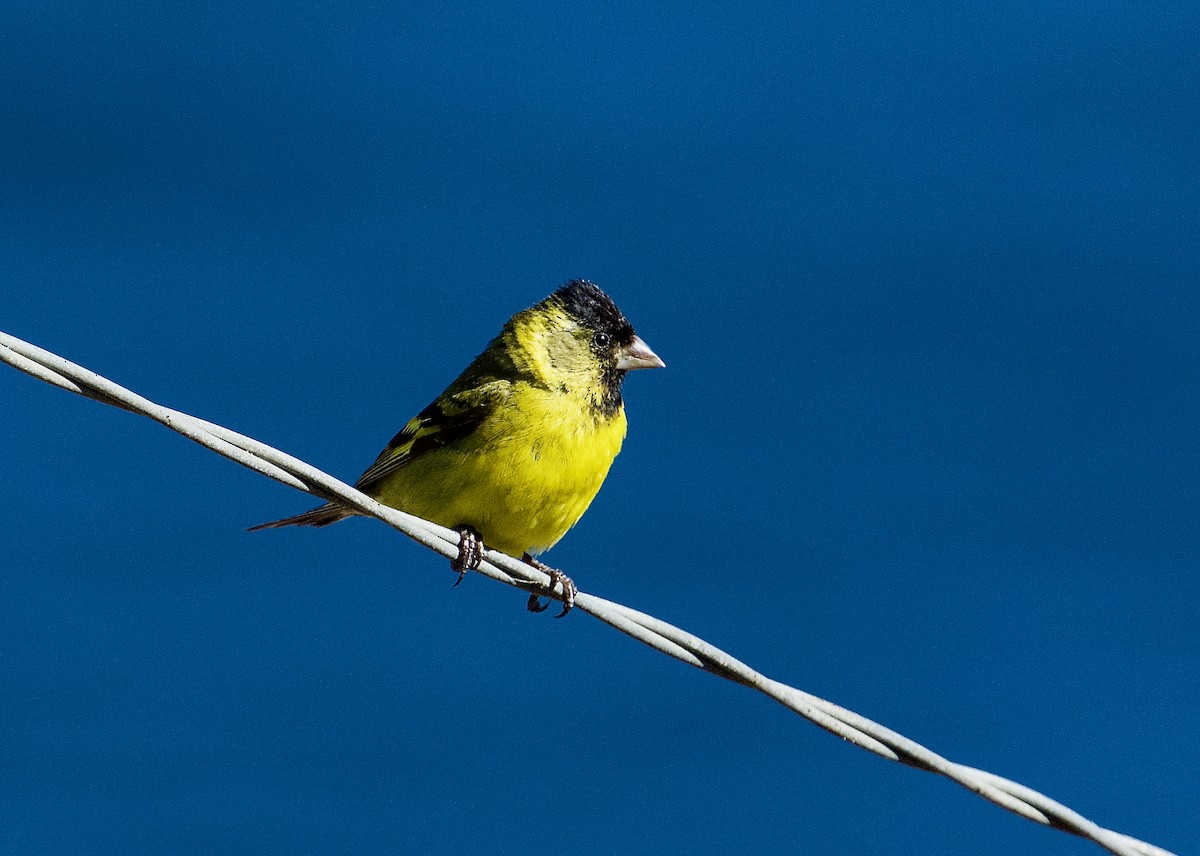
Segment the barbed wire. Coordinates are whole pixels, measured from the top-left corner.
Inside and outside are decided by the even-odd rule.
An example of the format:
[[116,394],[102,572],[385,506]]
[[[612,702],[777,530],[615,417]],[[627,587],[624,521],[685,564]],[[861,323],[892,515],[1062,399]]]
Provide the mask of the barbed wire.
[[[1088,839],[1119,856],[1174,856],[1169,851],[1103,827],[1041,793],[1000,776],[951,761],[908,738],[845,708],[760,674],[736,658],[688,632],[638,610],[580,591],[575,599],[575,607],[659,651],[698,668],[756,690],[844,740],[893,761],[944,776],[984,798],[1024,818]],[[190,439],[250,469],[328,501],[335,501],[382,521],[449,559],[459,553],[459,533],[384,505],[301,460],[227,428],[157,404],[93,372],[9,334],[0,332],[0,359],[25,373],[66,390],[152,419]],[[518,559],[487,548],[476,572],[519,589],[561,599],[547,574]]]

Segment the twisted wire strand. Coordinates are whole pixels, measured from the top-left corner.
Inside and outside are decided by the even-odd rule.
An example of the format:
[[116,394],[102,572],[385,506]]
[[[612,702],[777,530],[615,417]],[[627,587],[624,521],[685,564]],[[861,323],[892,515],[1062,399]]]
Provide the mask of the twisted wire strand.
[[[765,676],[725,652],[686,631],[647,614],[582,591],[575,598],[575,607],[651,647],[690,665],[758,691],[833,734],[889,760],[945,776],[974,793],[1022,817],[1091,840],[1117,856],[1173,856],[1170,851],[1100,826],[1060,803],[1032,789],[992,773],[952,762],[918,743],[852,711]],[[190,439],[254,471],[328,501],[335,501],[382,521],[448,559],[458,555],[459,533],[384,505],[305,462],[251,438],[215,424],[157,404],[87,369],[6,333],[0,332],[0,359],[25,373],[66,390],[152,419]],[[507,585],[561,599],[547,574],[514,557],[487,548],[477,572]]]

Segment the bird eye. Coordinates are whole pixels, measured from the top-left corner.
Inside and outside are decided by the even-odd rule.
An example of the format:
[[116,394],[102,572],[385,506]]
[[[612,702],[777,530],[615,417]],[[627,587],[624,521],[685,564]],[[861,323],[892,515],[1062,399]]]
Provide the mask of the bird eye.
[[594,341],[597,346],[602,347],[607,347],[611,342],[611,336],[605,332],[597,332],[594,336]]

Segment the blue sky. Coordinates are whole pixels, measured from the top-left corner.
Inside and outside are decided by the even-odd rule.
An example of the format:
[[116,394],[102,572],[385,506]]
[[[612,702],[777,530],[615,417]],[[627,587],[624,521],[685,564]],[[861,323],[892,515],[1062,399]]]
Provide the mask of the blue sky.
[[[591,511],[547,557],[591,591],[677,622],[773,676],[868,715],[952,758],[1035,786],[1100,823],[1179,852],[1198,852],[1200,657],[1200,394],[1199,12],[1188,4],[643,4],[271,5],[249,2],[163,8],[149,4],[15,4],[0,34],[0,275],[4,330],[56,351],[157,401],[241,430],[352,481],[396,430],[450,381],[508,317],[571,277],[591,277],[612,294],[669,368],[628,379],[628,442]],[[771,853],[1074,854],[1099,849],[1011,816],[942,780],[869,757],[755,695],[656,655],[583,615],[559,622],[524,613],[522,595],[473,577],[454,590],[445,563],[377,523],[354,520],[326,530],[245,533],[245,526],[307,508],[308,500],[136,418],[0,370],[0,479],[7,489],[0,553],[0,849],[7,853]]]

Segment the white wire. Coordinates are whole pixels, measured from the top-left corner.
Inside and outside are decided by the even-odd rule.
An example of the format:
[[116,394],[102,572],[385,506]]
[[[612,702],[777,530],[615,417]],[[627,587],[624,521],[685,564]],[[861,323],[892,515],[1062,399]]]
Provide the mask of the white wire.
[[[580,591],[575,600],[576,607],[657,650],[682,661],[758,691],[839,737],[885,758],[942,775],[998,805],[1028,819],[1087,839],[1120,856],[1173,856],[1169,851],[1102,827],[1040,793],[1003,777],[950,761],[902,735],[844,708],[762,675],[725,652],[668,623],[625,606]],[[458,533],[382,504],[302,461],[265,444],[225,428],[154,403],[82,367],[0,331],[0,360],[55,386],[148,417],[257,472],[327,500],[333,500],[377,518],[449,559],[458,555]],[[493,579],[529,591],[560,597],[546,590],[550,582],[548,575],[513,557],[488,549],[477,572]]]

